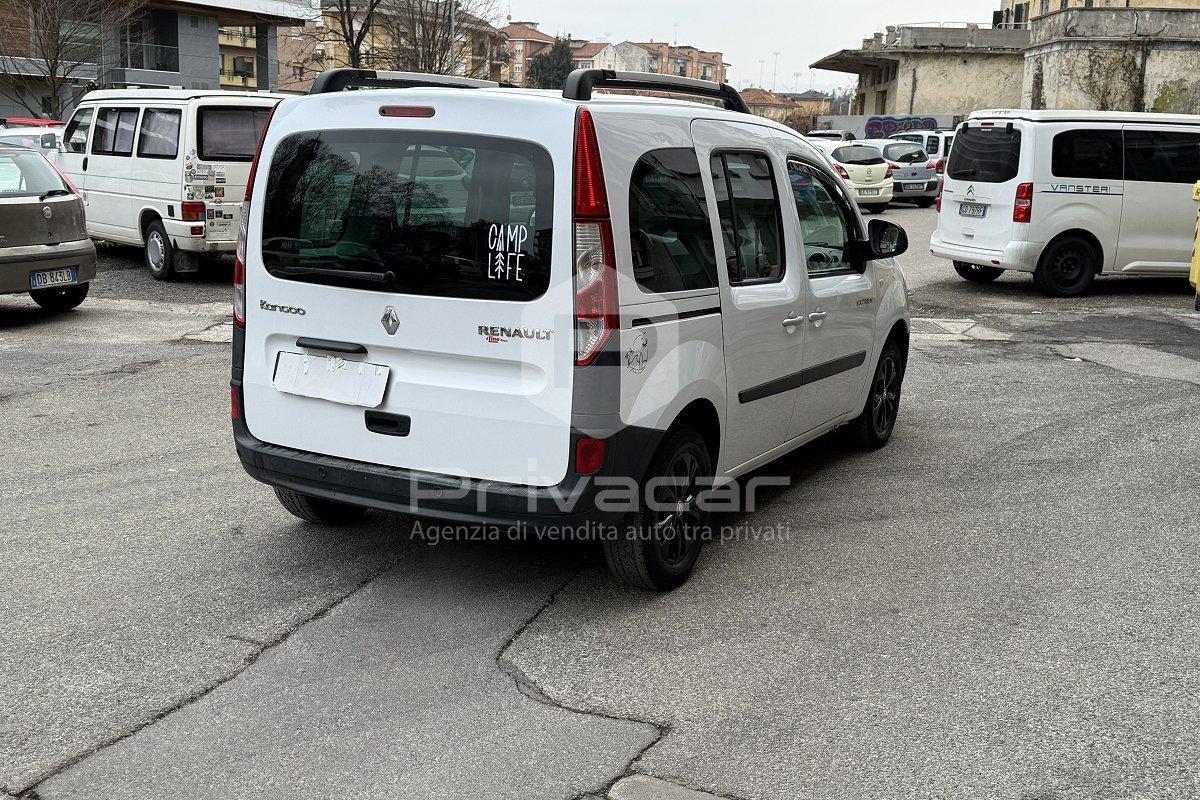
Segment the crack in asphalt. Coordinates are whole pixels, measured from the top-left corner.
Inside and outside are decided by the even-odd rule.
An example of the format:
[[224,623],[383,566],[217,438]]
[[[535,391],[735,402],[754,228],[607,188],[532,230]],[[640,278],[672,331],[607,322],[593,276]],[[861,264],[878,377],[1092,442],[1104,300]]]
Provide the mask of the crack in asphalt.
[[372,572],[339,596],[287,628],[277,637],[265,643],[234,635],[226,637],[250,644],[257,644],[260,648],[245,657],[241,666],[198,691],[178,700],[170,706],[156,713],[133,729],[117,735],[43,772],[24,788],[16,790],[15,797],[19,800],[41,800],[38,788],[41,784],[89,758],[141,732],[180,710],[202,699],[213,691],[235,679],[251,667],[266,653],[284,643],[305,626],[322,618],[402,562],[416,550],[409,549],[391,559],[382,567]]
[[[546,612],[551,608],[560,596],[579,576],[589,566],[586,561],[577,566],[565,580],[548,594],[546,600],[525,622],[520,625],[498,650],[495,657],[496,664],[501,673],[513,680],[518,691],[538,703],[576,714],[653,727],[656,732],[652,741],[636,753],[627,763],[623,771],[600,787],[583,791],[572,796],[566,800],[588,800],[592,798],[607,798],[613,787],[621,780],[631,776],[649,774],[637,771],[634,767],[649,751],[668,736],[674,730],[670,721],[659,721],[628,715],[612,714],[598,710],[575,707],[550,695],[508,657],[508,652],[521,636]],[[676,777],[666,778],[650,775],[661,780],[666,780],[693,791],[704,792],[723,800],[746,800],[740,796],[724,794],[700,787],[691,785]]]

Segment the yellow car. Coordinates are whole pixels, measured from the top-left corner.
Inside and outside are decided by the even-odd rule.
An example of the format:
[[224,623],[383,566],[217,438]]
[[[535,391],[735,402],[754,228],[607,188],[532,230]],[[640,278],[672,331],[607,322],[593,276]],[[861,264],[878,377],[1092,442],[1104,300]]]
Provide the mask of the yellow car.
[[[1200,211],[1198,211],[1197,224],[1190,276],[1190,282],[1196,291],[1195,306],[1196,311],[1200,311]],[[1200,203],[1200,182],[1197,182],[1193,190],[1193,199]]]

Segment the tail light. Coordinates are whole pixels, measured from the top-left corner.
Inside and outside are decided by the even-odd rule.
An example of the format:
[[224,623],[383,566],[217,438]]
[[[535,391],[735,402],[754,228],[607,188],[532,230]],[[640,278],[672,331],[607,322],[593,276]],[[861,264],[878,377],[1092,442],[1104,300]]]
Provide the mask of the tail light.
[[1026,223],[1031,222],[1032,214],[1034,184],[1030,183],[1022,183],[1017,187],[1014,204],[1013,215],[1013,222]]
[[574,275],[576,296],[575,317],[576,366],[582,367],[591,364],[618,326],[616,274],[612,231],[602,166],[593,120],[587,108],[580,108],[577,115],[574,166]]
[[936,212],[940,214],[942,209],[942,202],[944,187],[944,181],[939,180],[936,201]]
[[935,171],[939,169],[938,162],[933,160],[929,160],[925,165],[925,169],[931,170],[935,170]]
[[242,207],[238,241],[237,243],[233,277],[234,291],[233,313],[235,326],[245,328],[246,300],[246,265],[248,220],[254,184],[264,139],[276,107],[273,106],[267,116],[262,129],[248,176]]
[[191,222],[204,221],[206,211],[204,202],[198,202],[186,201],[181,204],[181,220]]
[[897,167],[893,164],[889,164],[885,174],[885,179],[889,179],[892,178]]
[[241,398],[239,389],[235,386],[230,388],[231,410],[231,420],[236,421],[241,420]]
[[946,164],[946,159],[939,159],[934,166],[936,173],[940,175],[944,173]]
[[846,170],[842,165],[838,164],[834,164],[834,168],[839,176],[846,180],[850,180],[850,176]]
[[583,437],[577,440],[576,446],[575,469],[577,474],[584,475],[590,475],[596,473],[603,465],[605,457],[606,447],[606,440]]

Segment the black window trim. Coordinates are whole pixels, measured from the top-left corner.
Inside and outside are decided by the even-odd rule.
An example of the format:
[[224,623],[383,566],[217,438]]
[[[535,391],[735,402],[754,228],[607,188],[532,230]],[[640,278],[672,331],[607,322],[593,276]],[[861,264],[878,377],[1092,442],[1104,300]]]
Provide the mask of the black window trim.
[[[728,170],[723,157],[728,154],[741,155],[759,155],[766,158],[772,173],[772,183],[775,197],[776,215],[779,228],[780,242],[780,275],[775,278],[753,278],[734,281],[729,278],[728,257],[724,252],[725,245],[724,233],[721,229],[720,210],[718,206],[716,219],[723,253],[726,257],[724,264],[718,262],[718,274],[723,270],[730,287],[765,285],[783,282],[787,274],[788,251],[782,214],[782,206],[778,172],[772,158],[772,154],[769,150],[756,148],[718,148],[709,152],[709,172],[711,177],[711,162],[714,157],[721,156],[726,185],[726,193],[732,205],[734,199],[729,179]],[[714,204],[717,197],[714,192]]]
[[[80,105],[73,114],[64,128],[61,143],[66,152],[77,155],[88,155],[90,151],[92,136],[99,107],[90,105]],[[69,150],[67,131],[72,131],[72,125],[85,114],[91,114],[83,144],[83,149],[79,151]]]
[[[136,133],[137,133],[134,152],[137,158],[168,160],[178,160],[180,141],[183,137],[184,111],[181,107],[157,107],[147,106],[142,109],[137,126]],[[175,152],[170,156],[159,154],[143,154],[141,151],[146,113],[151,111],[158,112],[173,112],[178,115],[179,123],[175,144]]]
[[[720,279],[721,263],[716,264],[717,279],[713,286],[700,288],[682,289],[665,292],[649,291],[639,283],[633,273],[631,260],[629,274],[642,295],[652,298],[659,297],[675,300],[683,299],[689,296],[700,296],[711,295],[720,291]],[[644,158],[662,150],[691,150],[696,158],[697,166],[702,177],[704,168],[698,148],[693,145],[673,146],[669,145],[645,151],[635,160],[630,175],[629,185],[632,193],[632,175]],[[705,194],[702,199],[707,214],[709,198],[706,185],[701,179],[701,187]],[[627,220],[632,224],[632,202],[627,207]],[[630,256],[632,260],[632,227],[627,231],[630,236]],[[709,218],[710,236],[712,235],[712,219]],[[713,239],[714,257],[716,241]]]
[[[1182,135],[1190,135],[1200,138],[1200,126],[1195,123],[1173,123],[1138,122],[1134,123],[1122,123],[1120,130],[1122,141],[1122,183],[1145,183],[1155,185],[1181,186],[1194,185],[1194,181],[1149,181],[1130,176],[1128,155],[1129,151],[1129,134],[1152,134],[1156,133],[1175,136]],[[1177,129],[1185,125],[1190,125],[1189,129],[1183,130]],[[1171,127],[1177,128],[1172,131]]]
[[[827,271],[814,276],[808,273],[807,261],[803,261],[804,273],[808,281],[834,276],[841,276],[865,273],[866,262],[860,258],[861,252],[856,243],[864,238],[855,209],[836,182],[831,182],[821,167],[801,155],[789,154],[786,161],[790,168],[791,162],[796,162],[812,171],[817,180],[822,184],[835,200],[849,229],[850,239],[847,244],[852,260],[848,261],[846,266],[840,269]],[[798,214],[793,209],[796,219],[797,238],[801,239]]]
[[203,134],[205,113],[210,110],[224,110],[231,109],[256,111],[261,110],[269,114],[273,106],[252,104],[248,105],[242,105],[235,103],[211,103],[198,106],[194,117],[196,134],[196,152],[198,160],[225,163],[249,163],[253,161],[255,147],[251,147],[251,152],[248,156],[211,158],[204,154],[204,143]]
[[[89,154],[98,155],[114,157],[131,158],[135,152],[141,118],[141,106],[122,105],[124,106],[97,106],[92,128],[89,132]],[[130,145],[131,150],[127,153],[113,150],[96,150],[95,145],[95,131],[98,127],[99,116],[106,111],[114,111],[118,113],[117,126],[114,130],[114,144],[116,139],[116,133],[120,128],[120,118],[123,113],[132,111],[134,115],[133,131],[134,137]]]

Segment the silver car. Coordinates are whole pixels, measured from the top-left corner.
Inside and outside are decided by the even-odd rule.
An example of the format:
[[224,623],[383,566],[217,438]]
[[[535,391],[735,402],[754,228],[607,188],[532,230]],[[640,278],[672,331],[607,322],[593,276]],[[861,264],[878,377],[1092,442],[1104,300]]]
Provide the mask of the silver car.
[[28,293],[42,307],[54,311],[65,311],[76,307],[86,298],[90,282],[96,275],[96,249],[86,233],[83,201],[74,188],[39,152],[22,147],[0,144],[0,294]]
[[904,201],[913,203],[919,207],[926,208],[935,205],[939,184],[936,163],[919,144],[908,141],[889,139],[863,140],[879,148],[892,167],[894,181],[893,202]]

